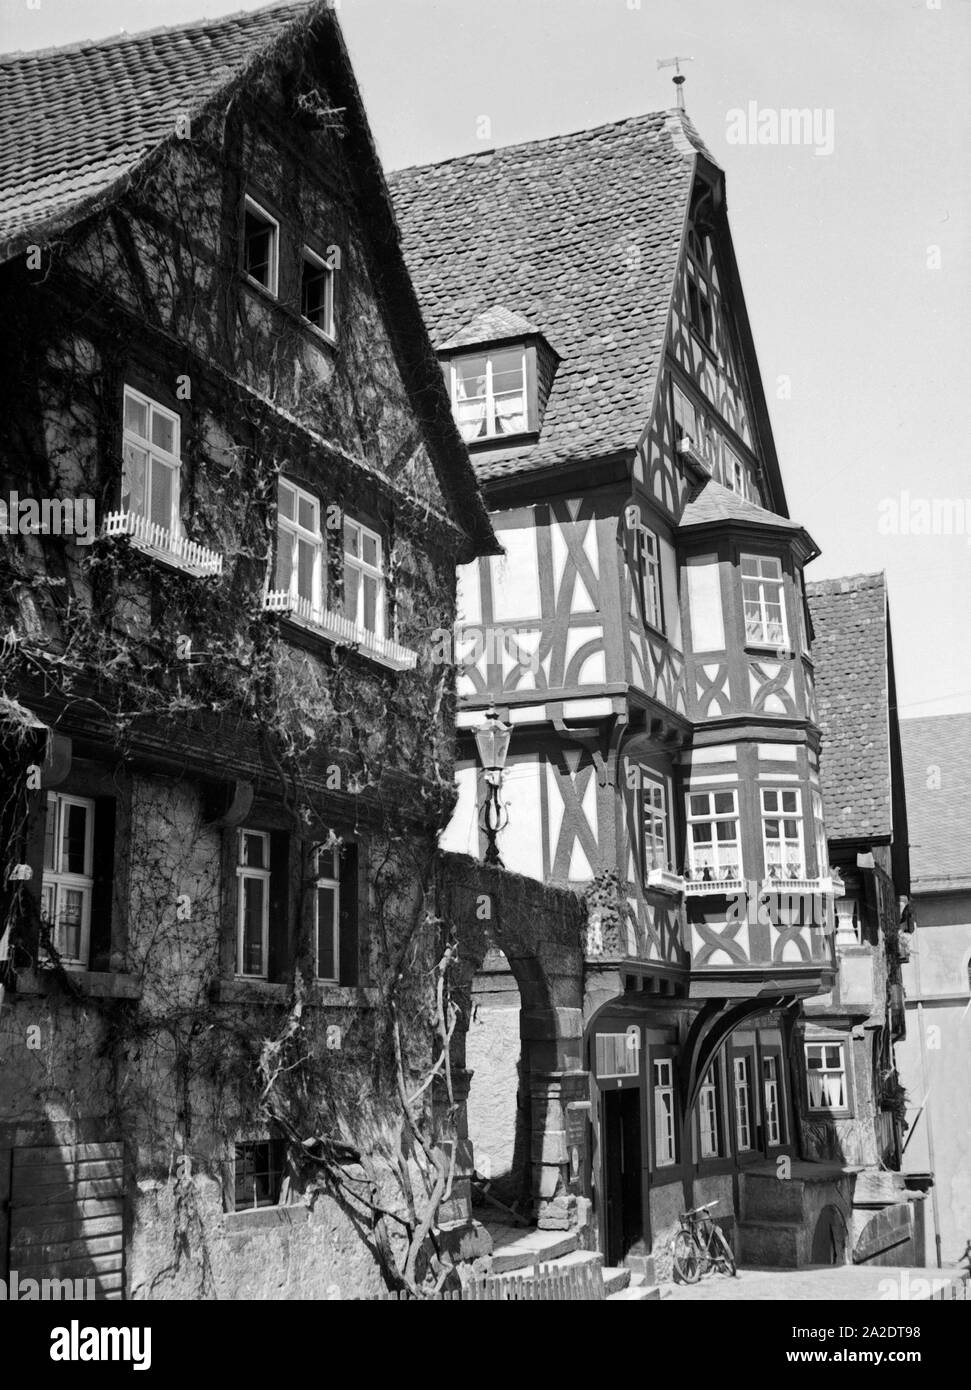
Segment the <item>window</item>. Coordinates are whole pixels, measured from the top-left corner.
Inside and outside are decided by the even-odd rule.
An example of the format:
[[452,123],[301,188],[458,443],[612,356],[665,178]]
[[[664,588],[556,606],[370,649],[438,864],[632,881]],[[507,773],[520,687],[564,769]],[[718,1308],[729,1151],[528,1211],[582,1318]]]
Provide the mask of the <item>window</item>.
[[334,305],[334,269],[328,263],[308,248],[304,248],[302,255],[301,282],[301,313],[304,318],[331,340],[335,338]]
[[320,621],[324,606],[324,546],[320,525],[320,504],[317,498],[293,483],[280,478],[278,482],[277,547],[275,586],[279,592],[289,593],[305,616]]
[[713,342],[713,318],[709,284],[708,259],[709,243],[708,238],[693,230],[689,233],[688,280],[689,312],[691,326],[709,347]]
[[360,629],[381,636],[386,636],[385,597],[385,581],[382,563],[382,542],[379,535],[360,523],[344,517],[344,614]]
[[65,965],[85,968],[88,963],[92,899],[94,887],[93,867],[95,804],[92,800],[49,792],[47,800],[41,903],[41,916],[50,928],[52,945]]
[[843,1043],[805,1043],[809,1109],[814,1110],[840,1110],[849,1108]]
[[234,1176],[234,1210],[239,1211],[278,1205],[282,1195],[286,1164],[285,1144],[280,1140],[268,1140],[259,1142],[236,1144],[235,1149]]
[[675,446],[679,446],[683,440],[691,440],[700,450],[700,442],[698,420],[695,407],[686,395],[677,385],[673,385],[673,411],[675,430]]
[[781,562],[777,557],[743,556],[741,560],[742,586],[746,641],[776,647],[787,645],[787,635],[784,610],[783,581]]
[[700,1156],[703,1159],[721,1156],[718,1071],[716,1066],[709,1071],[699,1093],[699,1140]]
[[763,1056],[763,1088],[766,1141],[769,1146],[778,1146],[784,1142],[784,1124],[782,1114],[778,1059],[776,1055]]
[[643,875],[645,880],[650,869],[672,870],[673,865],[669,845],[669,833],[665,786],[663,781],[642,767],[639,772],[641,818],[643,841]]
[[636,1076],[639,1071],[639,1031],[635,1028],[625,1033],[600,1033],[595,1036],[596,1075],[598,1079]]
[[726,446],[725,451],[725,465],[726,481],[729,488],[742,498],[747,498],[748,494],[745,465],[732,449]]
[[270,873],[270,834],[261,831],[241,830],[238,834],[238,860],[237,871],[238,891],[237,924],[237,975],[266,980],[268,972]]
[[456,421],[465,442],[523,433],[529,428],[528,421],[525,349],[516,347],[453,360],[451,367],[452,398]]
[[341,899],[340,849],[320,850],[317,857],[317,871],[315,903],[314,937],[316,965],[315,969],[316,979],[338,984],[340,976],[340,935]]
[[817,876],[821,878],[828,877],[829,873],[829,862],[822,795],[817,791],[813,789],[811,793],[816,859],[816,866]]
[[752,1150],[752,1127],[750,1081],[750,1066],[748,1056],[733,1058],[734,1078],[734,1097],[737,1147],[739,1151]]
[[145,518],[176,537],[179,533],[180,451],[180,420],[178,415],[127,385],[124,390],[123,453],[121,510]]
[[801,804],[801,794],[797,789],[783,790],[763,788],[761,794],[764,858],[767,878],[779,880],[800,879],[805,877]]
[[659,631],[664,632],[664,625],[662,601],[659,541],[657,535],[645,527],[637,525],[635,532],[636,561],[642,613],[645,621]]
[[660,1059],[653,1062],[653,1089],[655,1145],[655,1166],[658,1168],[673,1165],[676,1161],[675,1110],[674,1097],[673,1066],[672,1059]]
[[278,291],[278,266],[279,224],[252,199],[245,197],[242,255],[243,268],[248,278],[275,296]]
[[694,878],[700,880],[740,879],[742,874],[737,801],[737,791],[726,791],[691,793],[688,797],[688,845],[689,867]]

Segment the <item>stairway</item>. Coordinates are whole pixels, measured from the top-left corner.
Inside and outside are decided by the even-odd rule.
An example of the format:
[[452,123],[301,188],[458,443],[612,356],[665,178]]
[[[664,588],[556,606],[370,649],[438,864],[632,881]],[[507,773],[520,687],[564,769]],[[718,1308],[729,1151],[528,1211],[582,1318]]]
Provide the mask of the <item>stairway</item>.
[[607,1301],[651,1301],[661,1298],[658,1289],[648,1283],[643,1275],[625,1267],[604,1267],[604,1256],[599,1252],[582,1250],[576,1233],[549,1231],[489,1223],[488,1228],[493,1241],[492,1275],[519,1273],[528,1274],[538,1265],[544,1270],[561,1270],[579,1266],[600,1272]]

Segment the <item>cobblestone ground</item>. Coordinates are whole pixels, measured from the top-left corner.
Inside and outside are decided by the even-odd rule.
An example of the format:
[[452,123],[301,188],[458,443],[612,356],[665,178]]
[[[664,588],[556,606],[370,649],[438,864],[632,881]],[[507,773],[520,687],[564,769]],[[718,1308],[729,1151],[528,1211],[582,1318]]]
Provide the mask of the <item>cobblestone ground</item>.
[[826,1301],[918,1301],[964,1299],[969,1297],[967,1273],[959,1269],[934,1269],[867,1266],[827,1267],[796,1269],[744,1269],[734,1278],[711,1274],[695,1285],[665,1284],[661,1286],[661,1296],[676,1301]]

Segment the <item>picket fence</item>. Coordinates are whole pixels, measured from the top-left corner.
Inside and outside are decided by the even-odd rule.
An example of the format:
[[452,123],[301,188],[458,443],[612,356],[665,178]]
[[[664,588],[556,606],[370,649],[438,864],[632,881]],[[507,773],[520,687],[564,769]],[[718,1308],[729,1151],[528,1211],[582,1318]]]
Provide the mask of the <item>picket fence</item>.
[[475,1279],[459,1289],[446,1291],[424,1298],[418,1298],[406,1291],[394,1291],[381,1294],[372,1301],[603,1301],[606,1295],[600,1267],[592,1264],[563,1268],[535,1265],[531,1273],[518,1272]]

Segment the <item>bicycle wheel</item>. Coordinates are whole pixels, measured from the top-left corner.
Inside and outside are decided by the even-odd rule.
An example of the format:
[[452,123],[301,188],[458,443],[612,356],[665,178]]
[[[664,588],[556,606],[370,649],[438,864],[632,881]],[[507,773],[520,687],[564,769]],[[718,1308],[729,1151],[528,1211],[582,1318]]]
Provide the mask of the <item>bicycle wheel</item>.
[[720,1227],[714,1226],[709,1239],[709,1249],[711,1261],[715,1268],[731,1277],[736,1275],[736,1260],[731,1247]]
[[672,1251],[674,1272],[676,1281],[684,1283],[697,1283],[701,1276],[702,1264],[696,1242],[688,1233],[681,1229],[672,1242]]

